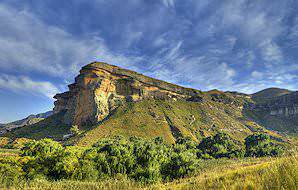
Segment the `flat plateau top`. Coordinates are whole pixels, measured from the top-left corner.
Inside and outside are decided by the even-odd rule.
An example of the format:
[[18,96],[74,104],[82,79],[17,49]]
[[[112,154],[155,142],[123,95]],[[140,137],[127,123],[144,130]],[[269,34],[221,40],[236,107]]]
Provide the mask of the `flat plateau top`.
[[109,72],[113,74],[122,75],[126,76],[144,83],[147,84],[161,88],[167,90],[175,92],[179,94],[183,94],[193,96],[202,92],[200,91],[195,89],[189,88],[184,87],[153,78],[143,75],[134,71],[129,70],[121,68],[117,66],[111,65],[107,63],[101,62],[94,62],[87,65],[82,68],[83,70],[88,69],[101,69]]

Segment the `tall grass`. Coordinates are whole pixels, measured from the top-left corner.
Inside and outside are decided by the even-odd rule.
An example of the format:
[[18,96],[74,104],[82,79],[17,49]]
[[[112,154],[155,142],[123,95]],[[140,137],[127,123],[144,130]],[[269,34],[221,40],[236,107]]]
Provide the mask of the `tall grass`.
[[163,185],[163,188],[168,189],[228,189],[226,190],[235,189],[259,189],[274,190],[285,189],[294,190],[298,189],[298,155],[293,155],[285,158],[273,159],[261,163],[257,163],[250,165],[244,165],[237,167],[239,168],[231,169],[220,168],[214,171],[208,172],[203,173],[198,176],[187,179],[182,179],[182,180]]

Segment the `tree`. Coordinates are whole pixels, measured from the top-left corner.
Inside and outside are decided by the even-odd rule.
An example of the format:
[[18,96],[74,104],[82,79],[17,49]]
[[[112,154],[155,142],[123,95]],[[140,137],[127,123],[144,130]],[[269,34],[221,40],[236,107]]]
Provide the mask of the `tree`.
[[70,130],[71,133],[76,136],[81,134],[81,133],[78,126],[77,125],[73,125]]
[[26,173],[28,178],[34,178],[38,176],[45,176],[50,179],[59,179],[61,176],[61,170],[55,166],[65,158],[66,154],[65,150],[61,144],[50,139],[43,139],[39,141],[31,141],[25,144],[21,151],[21,156],[23,156],[23,169]]
[[244,153],[243,149],[240,143],[237,144],[236,141],[231,138],[228,134],[222,133],[218,133],[214,136],[203,138],[198,147],[199,150],[198,157],[203,158],[220,158],[225,157],[229,158],[238,157],[242,157]]
[[264,133],[256,133],[249,136],[245,139],[245,143],[246,151],[245,155],[248,156],[258,157],[269,156],[277,156],[281,154],[283,150],[282,149],[281,147],[274,144],[271,140],[269,135]]

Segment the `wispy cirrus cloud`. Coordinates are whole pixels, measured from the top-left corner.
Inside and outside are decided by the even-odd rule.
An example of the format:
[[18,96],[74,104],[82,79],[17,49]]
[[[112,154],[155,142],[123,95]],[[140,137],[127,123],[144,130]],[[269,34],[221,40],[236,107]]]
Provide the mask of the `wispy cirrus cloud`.
[[[262,76],[268,87],[282,84],[273,78],[288,74],[291,74],[296,63],[288,60],[290,56],[285,46],[295,48],[295,27],[291,27],[285,22],[289,16],[289,7],[296,3],[288,1],[259,2],[244,0],[214,1],[189,1],[185,3],[173,0],[163,0],[147,3],[140,1],[131,1],[120,7],[118,1],[96,1],[83,3],[70,2],[76,9],[81,11],[80,17],[74,18],[66,9],[57,13],[63,15],[63,23],[73,23],[64,27],[52,25],[58,21],[48,23],[40,17],[49,10],[48,3],[39,3],[39,7],[47,11],[37,11],[38,15],[34,14],[35,9],[17,9],[11,6],[0,4],[0,21],[6,26],[0,28],[0,42],[5,46],[0,48],[0,64],[0,69],[10,72],[26,68],[27,74],[31,71],[69,80],[77,73],[81,66],[95,59],[104,61],[138,71],[154,77],[204,90],[215,88],[224,90],[239,87],[235,90],[243,91],[240,87],[246,84],[252,87],[250,77]],[[281,43],[283,38],[292,39],[291,43]],[[85,6],[90,7],[88,14],[80,9]],[[76,29],[81,32],[72,32]],[[81,23],[79,18],[85,21]],[[109,10],[120,10],[115,12]],[[287,30],[290,34],[286,36]]]
[[174,7],[175,3],[175,0],[162,0],[163,4],[167,7]]
[[42,20],[39,20],[36,16],[25,10],[19,11],[18,10],[8,6],[0,4],[0,22],[2,23],[0,29],[0,69],[6,71],[37,72],[56,77],[71,78],[77,73],[82,66],[89,62],[96,60],[100,60],[108,62],[112,64],[120,64],[133,67],[134,60],[139,60],[139,58],[113,53],[109,49],[106,45],[103,39],[98,36],[89,35],[85,36],[75,36],[58,27],[45,24]]
[[10,90],[17,93],[25,93],[33,95],[45,96],[49,98],[53,98],[54,95],[59,92],[59,90],[56,86],[51,83],[47,81],[35,81],[25,76],[16,76],[0,74],[0,89]]

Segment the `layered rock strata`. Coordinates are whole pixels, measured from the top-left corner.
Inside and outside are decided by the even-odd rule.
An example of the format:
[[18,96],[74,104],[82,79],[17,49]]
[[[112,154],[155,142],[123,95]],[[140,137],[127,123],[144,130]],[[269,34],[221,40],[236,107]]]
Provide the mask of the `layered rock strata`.
[[124,69],[101,62],[95,62],[85,66],[81,69],[80,74],[75,78],[75,82],[68,86],[70,91],[55,95],[55,102],[54,113],[64,112],[64,123],[68,125],[74,124],[81,125],[89,125],[98,123],[108,116],[111,112],[124,102],[130,102],[139,101],[143,99],[148,99],[177,100],[181,99],[191,101],[202,101],[201,92],[197,90],[186,88],[145,76],[136,72]]

